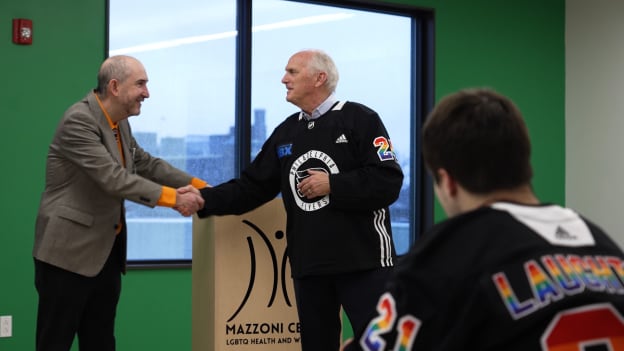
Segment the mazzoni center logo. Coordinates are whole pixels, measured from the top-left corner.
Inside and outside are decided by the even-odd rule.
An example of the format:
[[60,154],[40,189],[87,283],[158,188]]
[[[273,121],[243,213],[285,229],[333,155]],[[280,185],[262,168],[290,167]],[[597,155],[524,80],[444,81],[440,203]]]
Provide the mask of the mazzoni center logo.
[[[241,299],[229,316],[225,325],[226,345],[292,344],[299,343],[300,326],[291,299],[288,283],[290,279],[288,265],[287,246],[283,245],[283,252],[277,252],[276,247],[282,247],[282,245],[274,245],[286,240],[284,232],[280,230],[275,231],[272,236],[266,233],[258,225],[247,219],[244,219],[240,222],[251,230],[251,234],[243,234],[247,246],[249,261],[248,277],[240,277],[241,280],[247,278],[245,292]],[[287,318],[273,317],[271,311],[278,313],[287,309],[291,317],[294,311],[295,318]],[[263,274],[258,274],[260,270]]]
[[[273,305],[278,288],[278,279],[281,283],[281,288],[286,304],[292,308],[286,285],[285,273],[288,260],[286,248],[282,254],[280,266],[278,269],[278,262],[275,250],[271,242],[267,236],[259,227],[247,220],[242,220],[243,223],[252,228],[257,235],[261,238],[270,254],[273,271],[273,281],[270,298],[267,304],[269,308]],[[248,243],[251,268],[248,287],[244,297],[237,309],[227,321],[231,323],[234,319],[244,307],[248,300],[255,285],[256,266],[257,264],[254,245],[251,236],[246,237]],[[285,238],[283,231],[278,231],[274,234],[276,239],[281,240]]]

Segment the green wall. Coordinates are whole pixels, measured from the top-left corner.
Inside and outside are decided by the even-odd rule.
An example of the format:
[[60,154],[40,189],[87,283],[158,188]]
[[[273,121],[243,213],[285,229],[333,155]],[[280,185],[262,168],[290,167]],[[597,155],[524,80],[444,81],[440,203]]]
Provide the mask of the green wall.
[[[33,350],[37,299],[33,282],[33,265],[31,253],[34,224],[40,192],[43,188],[46,151],[57,122],[65,109],[95,85],[95,74],[104,56],[105,28],[105,0],[3,0],[0,4],[0,73],[5,82],[0,89],[0,112],[4,132],[0,142],[4,153],[0,184],[5,185],[2,206],[3,227],[0,236],[0,315],[13,315],[13,338],[0,338],[0,351]],[[526,116],[534,146],[535,190],[542,200],[564,204],[564,137],[564,0],[528,0],[520,2],[485,0],[386,0],[390,2],[434,8],[436,21],[435,88],[436,99],[457,89],[470,86],[490,86],[513,98]],[[124,278],[117,328],[118,348],[122,350],[191,350],[191,273],[189,269],[152,271],[142,270],[130,271]],[[32,46],[18,46],[11,42],[12,18],[23,18],[34,20],[34,42]],[[443,217],[438,208],[436,218]]]

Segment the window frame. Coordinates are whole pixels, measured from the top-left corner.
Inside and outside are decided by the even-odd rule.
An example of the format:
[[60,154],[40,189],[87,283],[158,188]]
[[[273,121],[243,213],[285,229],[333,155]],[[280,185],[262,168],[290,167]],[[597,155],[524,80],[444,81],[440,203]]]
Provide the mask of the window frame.
[[[351,9],[409,17],[411,21],[411,88],[410,115],[414,117],[410,122],[410,142],[411,156],[409,173],[411,177],[409,207],[414,210],[410,212],[409,219],[411,224],[410,245],[414,243],[418,236],[433,224],[433,214],[434,200],[432,179],[425,169],[420,148],[419,137],[426,116],[434,105],[434,10],[411,5],[391,4],[383,1],[361,0],[283,0],[286,1]],[[237,80],[235,91],[235,123],[234,128],[236,140],[235,155],[236,153],[235,174],[240,175],[243,169],[251,163],[252,120],[252,60],[251,56],[253,35],[252,28],[253,0],[236,0],[236,29],[238,33],[236,37],[235,67]],[[127,260],[128,269],[190,268],[192,264],[192,259]],[[104,58],[108,58],[109,48],[110,14],[110,0],[106,0],[105,17],[105,37]]]

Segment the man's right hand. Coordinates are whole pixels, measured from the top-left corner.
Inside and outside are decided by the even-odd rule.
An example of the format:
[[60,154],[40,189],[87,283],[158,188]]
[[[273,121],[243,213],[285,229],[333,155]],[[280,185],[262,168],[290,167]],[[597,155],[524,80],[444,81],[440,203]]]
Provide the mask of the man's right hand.
[[191,185],[187,185],[187,186],[176,189],[176,204],[173,208],[179,212],[182,215],[186,217],[191,216],[204,206],[204,201],[198,189],[195,188]]

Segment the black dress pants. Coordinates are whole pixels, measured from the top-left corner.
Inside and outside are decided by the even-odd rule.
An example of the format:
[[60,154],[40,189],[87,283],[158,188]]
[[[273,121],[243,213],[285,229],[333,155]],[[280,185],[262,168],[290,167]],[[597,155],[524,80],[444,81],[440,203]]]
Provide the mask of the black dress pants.
[[297,302],[298,314],[301,325],[302,351],[338,351],[340,347],[341,329],[340,310],[342,306],[350,322],[354,331],[364,329],[376,310],[376,305],[385,288],[385,284],[391,272],[391,268],[381,268],[372,270],[343,274],[314,276],[294,279],[295,296]]
[[77,334],[80,351],[115,351],[114,322],[121,289],[121,277],[123,266],[120,261],[126,256],[120,252],[122,248],[120,234],[105,265],[100,273],[94,277],[86,277],[60,268],[35,259],[35,284],[39,297],[36,338],[36,351],[69,351]]

